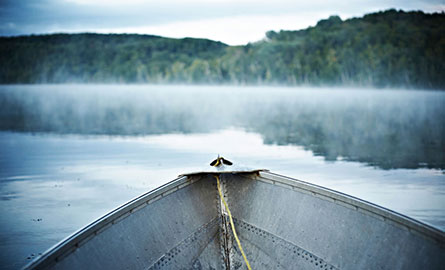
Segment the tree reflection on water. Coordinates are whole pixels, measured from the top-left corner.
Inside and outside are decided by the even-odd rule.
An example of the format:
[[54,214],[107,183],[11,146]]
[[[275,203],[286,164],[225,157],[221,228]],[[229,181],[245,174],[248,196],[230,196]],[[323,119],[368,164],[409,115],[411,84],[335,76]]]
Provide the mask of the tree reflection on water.
[[302,146],[329,161],[341,159],[361,162],[384,169],[403,168],[428,168],[445,169],[445,93],[426,91],[337,89],[233,87],[154,86],[60,85],[39,85],[35,86],[0,86],[0,130],[27,132],[41,132],[87,134],[134,135],[208,132],[233,126],[262,134],[265,143],[284,145],[292,144]]

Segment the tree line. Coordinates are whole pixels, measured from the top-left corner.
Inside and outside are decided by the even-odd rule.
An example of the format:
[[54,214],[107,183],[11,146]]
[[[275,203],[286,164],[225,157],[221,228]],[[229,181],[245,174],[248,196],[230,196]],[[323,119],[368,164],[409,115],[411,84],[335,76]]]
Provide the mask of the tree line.
[[404,12],[393,9],[346,20],[334,15],[318,22],[316,26],[296,31],[269,31],[263,40],[242,46],[229,46],[223,43],[204,39],[175,39],[149,35],[123,34],[59,34],[10,37],[0,37],[0,84],[29,83],[173,83],[206,84],[273,85],[342,85],[380,87],[397,87],[445,89],[445,13]]

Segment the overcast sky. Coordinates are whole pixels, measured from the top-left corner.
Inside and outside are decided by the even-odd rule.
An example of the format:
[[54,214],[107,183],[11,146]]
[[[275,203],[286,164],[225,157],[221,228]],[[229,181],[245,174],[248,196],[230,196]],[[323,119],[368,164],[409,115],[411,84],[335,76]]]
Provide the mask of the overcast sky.
[[338,15],[343,19],[360,16],[369,13],[393,8],[406,10],[421,10],[425,12],[443,12],[445,8],[445,0],[303,0],[190,0],[54,0],[0,0],[0,35],[5,36],[16,35],[67,32],[129,33],[152,34],[176,38],[187,37],[207,38],[224,42],[231,45],[244,44],[262,39],[268,30],[293,30],[302,29],[316,24],[318,20],[326,18],[332,15]]

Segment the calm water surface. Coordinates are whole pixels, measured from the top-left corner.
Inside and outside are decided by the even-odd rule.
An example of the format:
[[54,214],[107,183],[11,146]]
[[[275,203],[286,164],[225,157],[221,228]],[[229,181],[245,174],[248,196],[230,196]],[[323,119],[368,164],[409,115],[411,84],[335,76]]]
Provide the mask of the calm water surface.
[[258,168],[262,168],[337,190],[386,207],[445,230],[445,93],[420,91],[332,89],[146,86],[41,85],[37,86],[0,86],[0,263],[6,270],[19,268],[67,236],[123,203],[135,197],[175,178],[178,174],[201,169],[219,153],[238,164]]

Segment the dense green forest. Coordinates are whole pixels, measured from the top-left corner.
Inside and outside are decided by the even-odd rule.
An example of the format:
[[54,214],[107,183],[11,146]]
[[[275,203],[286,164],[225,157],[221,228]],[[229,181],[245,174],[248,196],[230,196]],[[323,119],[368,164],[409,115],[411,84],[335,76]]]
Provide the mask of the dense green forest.
[[409,12],[389,10],[342,21],[338,15],[319,21],[316,26],[296,31],[267,32],[263,40],[243,46],[229,46],[220,42],[202,39],[174,39],[148,35],[120,34],[60,34],[11,37],[0,37],[0,83],[135,83],[245,84],[322,85],[350,85],[384,87],[400,87],[445,89],[445,13],[427,14],[420,12]]

